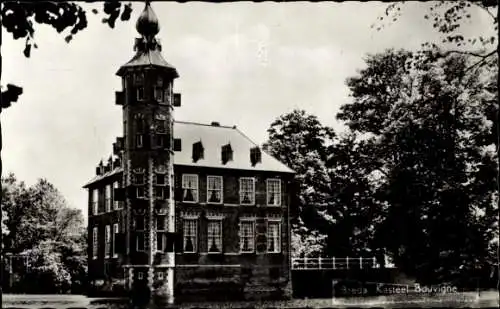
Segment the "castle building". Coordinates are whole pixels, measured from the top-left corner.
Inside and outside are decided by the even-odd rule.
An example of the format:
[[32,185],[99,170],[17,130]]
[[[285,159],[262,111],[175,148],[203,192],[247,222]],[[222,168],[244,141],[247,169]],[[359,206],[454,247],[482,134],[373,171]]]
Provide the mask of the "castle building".
[[89,280],[95,291],[123,291],[127,293],[147,289],[153,297],[163,297],[170,303],[179,298],[206,295],[230,295],[249,298],[259,295],[286,293],[291,283],[290,272],[290,236],[289,213],[293,171],[262,150],[235,126],[223,126],[218,123],[202,124],[174,120],[173,110],[180,107],[180,95],[173,92],[174,80],[179,76],[176,69],[162,58],[160,42],[155,38],[159,31],[159,24],[150,4],[147,3],[135,26],[141,37],[135,40],[135,56],[118,70],[117,74],[122,80],[122,90],[116,93],[116,104],[123,108],[123,136],[117,138],[108,162],[99,162],[94,177],[84,186],[88,191],[88,266]]

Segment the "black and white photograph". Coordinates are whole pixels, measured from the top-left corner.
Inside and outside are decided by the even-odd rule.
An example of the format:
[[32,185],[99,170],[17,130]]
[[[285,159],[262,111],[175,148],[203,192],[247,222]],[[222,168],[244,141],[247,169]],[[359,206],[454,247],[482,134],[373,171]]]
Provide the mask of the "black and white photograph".
[[0,118],[1,228],[1,308],[114,309],[207,308],[405,308],[416,307],[487,308],[500,306],[499,191],[499,146],[500,142],[498,1],[226,1],[1,1],[1,79]]

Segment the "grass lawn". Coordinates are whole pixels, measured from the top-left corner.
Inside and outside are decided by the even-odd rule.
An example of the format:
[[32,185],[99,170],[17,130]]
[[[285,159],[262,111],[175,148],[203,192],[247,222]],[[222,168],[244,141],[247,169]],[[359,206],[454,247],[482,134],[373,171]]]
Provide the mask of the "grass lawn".
[[[187,303],[175,306],[173,308],[260,308],[319,308],[378,307],[393,308],[416,307],[468,307],[472,308],[489,307],[499,307],[499,299],[497,291],[482,292],[480,297],[474,292],[441,295],[435,296],[419,296],[405,297],[403,294],[397,297],[383,296],[372,297],[311,299],[296,299],[285,301],[251,302],[249,301],[235,302],[217,302]],[[124,309],[129,307],[124,302],[117,299],[108,299],[88,298],[82,295],[24,295],[4,294],[2,308],[55,308],[59,309],[66,308],[81,308],[96,309],[105,308]]]

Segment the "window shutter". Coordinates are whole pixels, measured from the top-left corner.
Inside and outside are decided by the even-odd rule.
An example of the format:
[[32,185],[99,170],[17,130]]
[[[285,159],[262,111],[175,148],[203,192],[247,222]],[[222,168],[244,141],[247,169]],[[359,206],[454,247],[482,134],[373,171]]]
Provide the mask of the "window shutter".
[[182,146],[181,139],[176,139],[178,138],[174,139],[174,151],[180,151],[178,152],[182,151]]

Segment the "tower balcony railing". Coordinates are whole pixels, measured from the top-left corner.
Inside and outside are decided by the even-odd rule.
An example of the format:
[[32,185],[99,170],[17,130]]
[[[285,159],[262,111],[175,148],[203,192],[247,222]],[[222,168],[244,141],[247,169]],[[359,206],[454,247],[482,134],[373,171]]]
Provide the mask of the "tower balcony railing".
[[292,270],[324,270],[347,269],[366,269],[381,268],[375,257],[305,257],[301,258],[292,258]]

